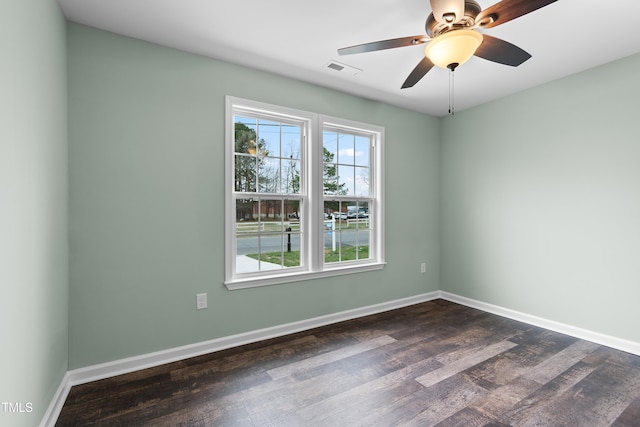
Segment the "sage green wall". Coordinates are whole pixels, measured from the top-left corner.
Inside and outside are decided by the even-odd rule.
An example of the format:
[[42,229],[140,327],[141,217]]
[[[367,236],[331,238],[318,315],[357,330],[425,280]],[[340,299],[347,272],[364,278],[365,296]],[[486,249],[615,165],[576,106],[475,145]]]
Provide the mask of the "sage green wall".
[[638,103],[640,96],[640,55],[635,55],[464,112],[443,120],[441,155],[442,244],[441,287],[445,291],[636,342],[640,341],[638,302],[640,298],[640,126]]
[[[71,369],[392,300],[439,289],[438,195],[439,119],[235,65],[115,35],[71,23],[68,28],[70,131],[70,360]],[[228,292],[223,286],[224,148],[224,95],[231,95],[381,125],[386,128],[386,183],[387,265],[382,271]],[[195,295],[201,291],[209,294],[209,309],[195,311]],[[428,272],[420,275],[419,262],[427,262]]]
[[0,2],[0,50],[1,54],[0,79],[0,201],[0,317],[2,348],[0,352],[0,414],[0,426],[33,426],[40,422],[67,369],[68,342],[67,157],[66,57],[65,22],[55,1],[21,0]]

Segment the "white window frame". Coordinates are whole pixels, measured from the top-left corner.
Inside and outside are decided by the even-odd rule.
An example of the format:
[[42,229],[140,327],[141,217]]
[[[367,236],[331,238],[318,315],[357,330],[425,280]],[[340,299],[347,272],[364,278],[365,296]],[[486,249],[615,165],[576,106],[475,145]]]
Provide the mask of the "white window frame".
[[[225,122],[225,272],[224,285],[231,290],[277,284],[381,269],[385,266],[384,175],[384,131],[383,127],[235,97],[227,96],[225,100],[226,107]],[[289,122],[293,121],[302,125],[304,136],[301,149],[301,162],[302,166],[300,196],[303,200],[301,238],[301,266],[276,270],[247,273],[236,273],[236,195],[234,185],[234,116],[239,113],[267,116]],[[325,125],[371,136],[372,140],[370,165],[371,169],[371,196],[373,200],[371,223],[372,234],[369,246],[370,259],[326,264],[323,257],[324,233],[323,154],[322,136]],[[351,199],[355,197],[343,196]]]

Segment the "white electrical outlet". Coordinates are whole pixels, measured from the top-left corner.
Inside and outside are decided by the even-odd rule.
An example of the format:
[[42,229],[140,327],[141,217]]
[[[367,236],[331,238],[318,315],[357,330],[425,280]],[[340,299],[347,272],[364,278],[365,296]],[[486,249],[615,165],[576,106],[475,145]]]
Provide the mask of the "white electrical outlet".
[[420,266],[421,272],[421,273],[425,273],[426,271],[426,264],[424,261],[423,264],[422,262]]
[[196,309],[200,310],[201,309],[206,309],[208,305],[207,300],[207,293],[196,294]]

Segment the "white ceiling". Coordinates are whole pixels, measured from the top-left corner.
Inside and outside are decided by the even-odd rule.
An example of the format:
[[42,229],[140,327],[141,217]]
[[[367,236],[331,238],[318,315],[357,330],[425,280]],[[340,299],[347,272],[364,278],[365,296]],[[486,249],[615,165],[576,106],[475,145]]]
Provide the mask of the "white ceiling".
[[[68,20],[135,38],[271,72],[437,116],[446,116],[449,104],[449,70],[434,68],[412,88],[400,89],[403,82],[422,57],[424,45],[345,56],[337,55],[338,48],[385,39],[425,34],[424,23],[431,10],[429,0],[325,0],[319,1],[277,0],[57,0]],[[640,37],[634,19],[640,16],[640,0],[559,0],[550,5],[502,25],[482,31],[517,45],[531,54],[532,58],[517,68],[498,64],[474,57],[455,71],[455,109],[459,111],[552,80],[640,52]],[[357,75],[325,68],[331,60],[363,70]],[[477,0],[484,10],[497,0]]]

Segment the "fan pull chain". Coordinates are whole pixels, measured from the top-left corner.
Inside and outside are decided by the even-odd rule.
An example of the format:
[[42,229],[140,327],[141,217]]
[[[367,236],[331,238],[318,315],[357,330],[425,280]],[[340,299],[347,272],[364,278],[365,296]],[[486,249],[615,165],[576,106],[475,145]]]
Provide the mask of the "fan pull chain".
[[450,116],[455,114],[454,98],[454,73],[455,67],[450,67],[449,82],[449,112]]

